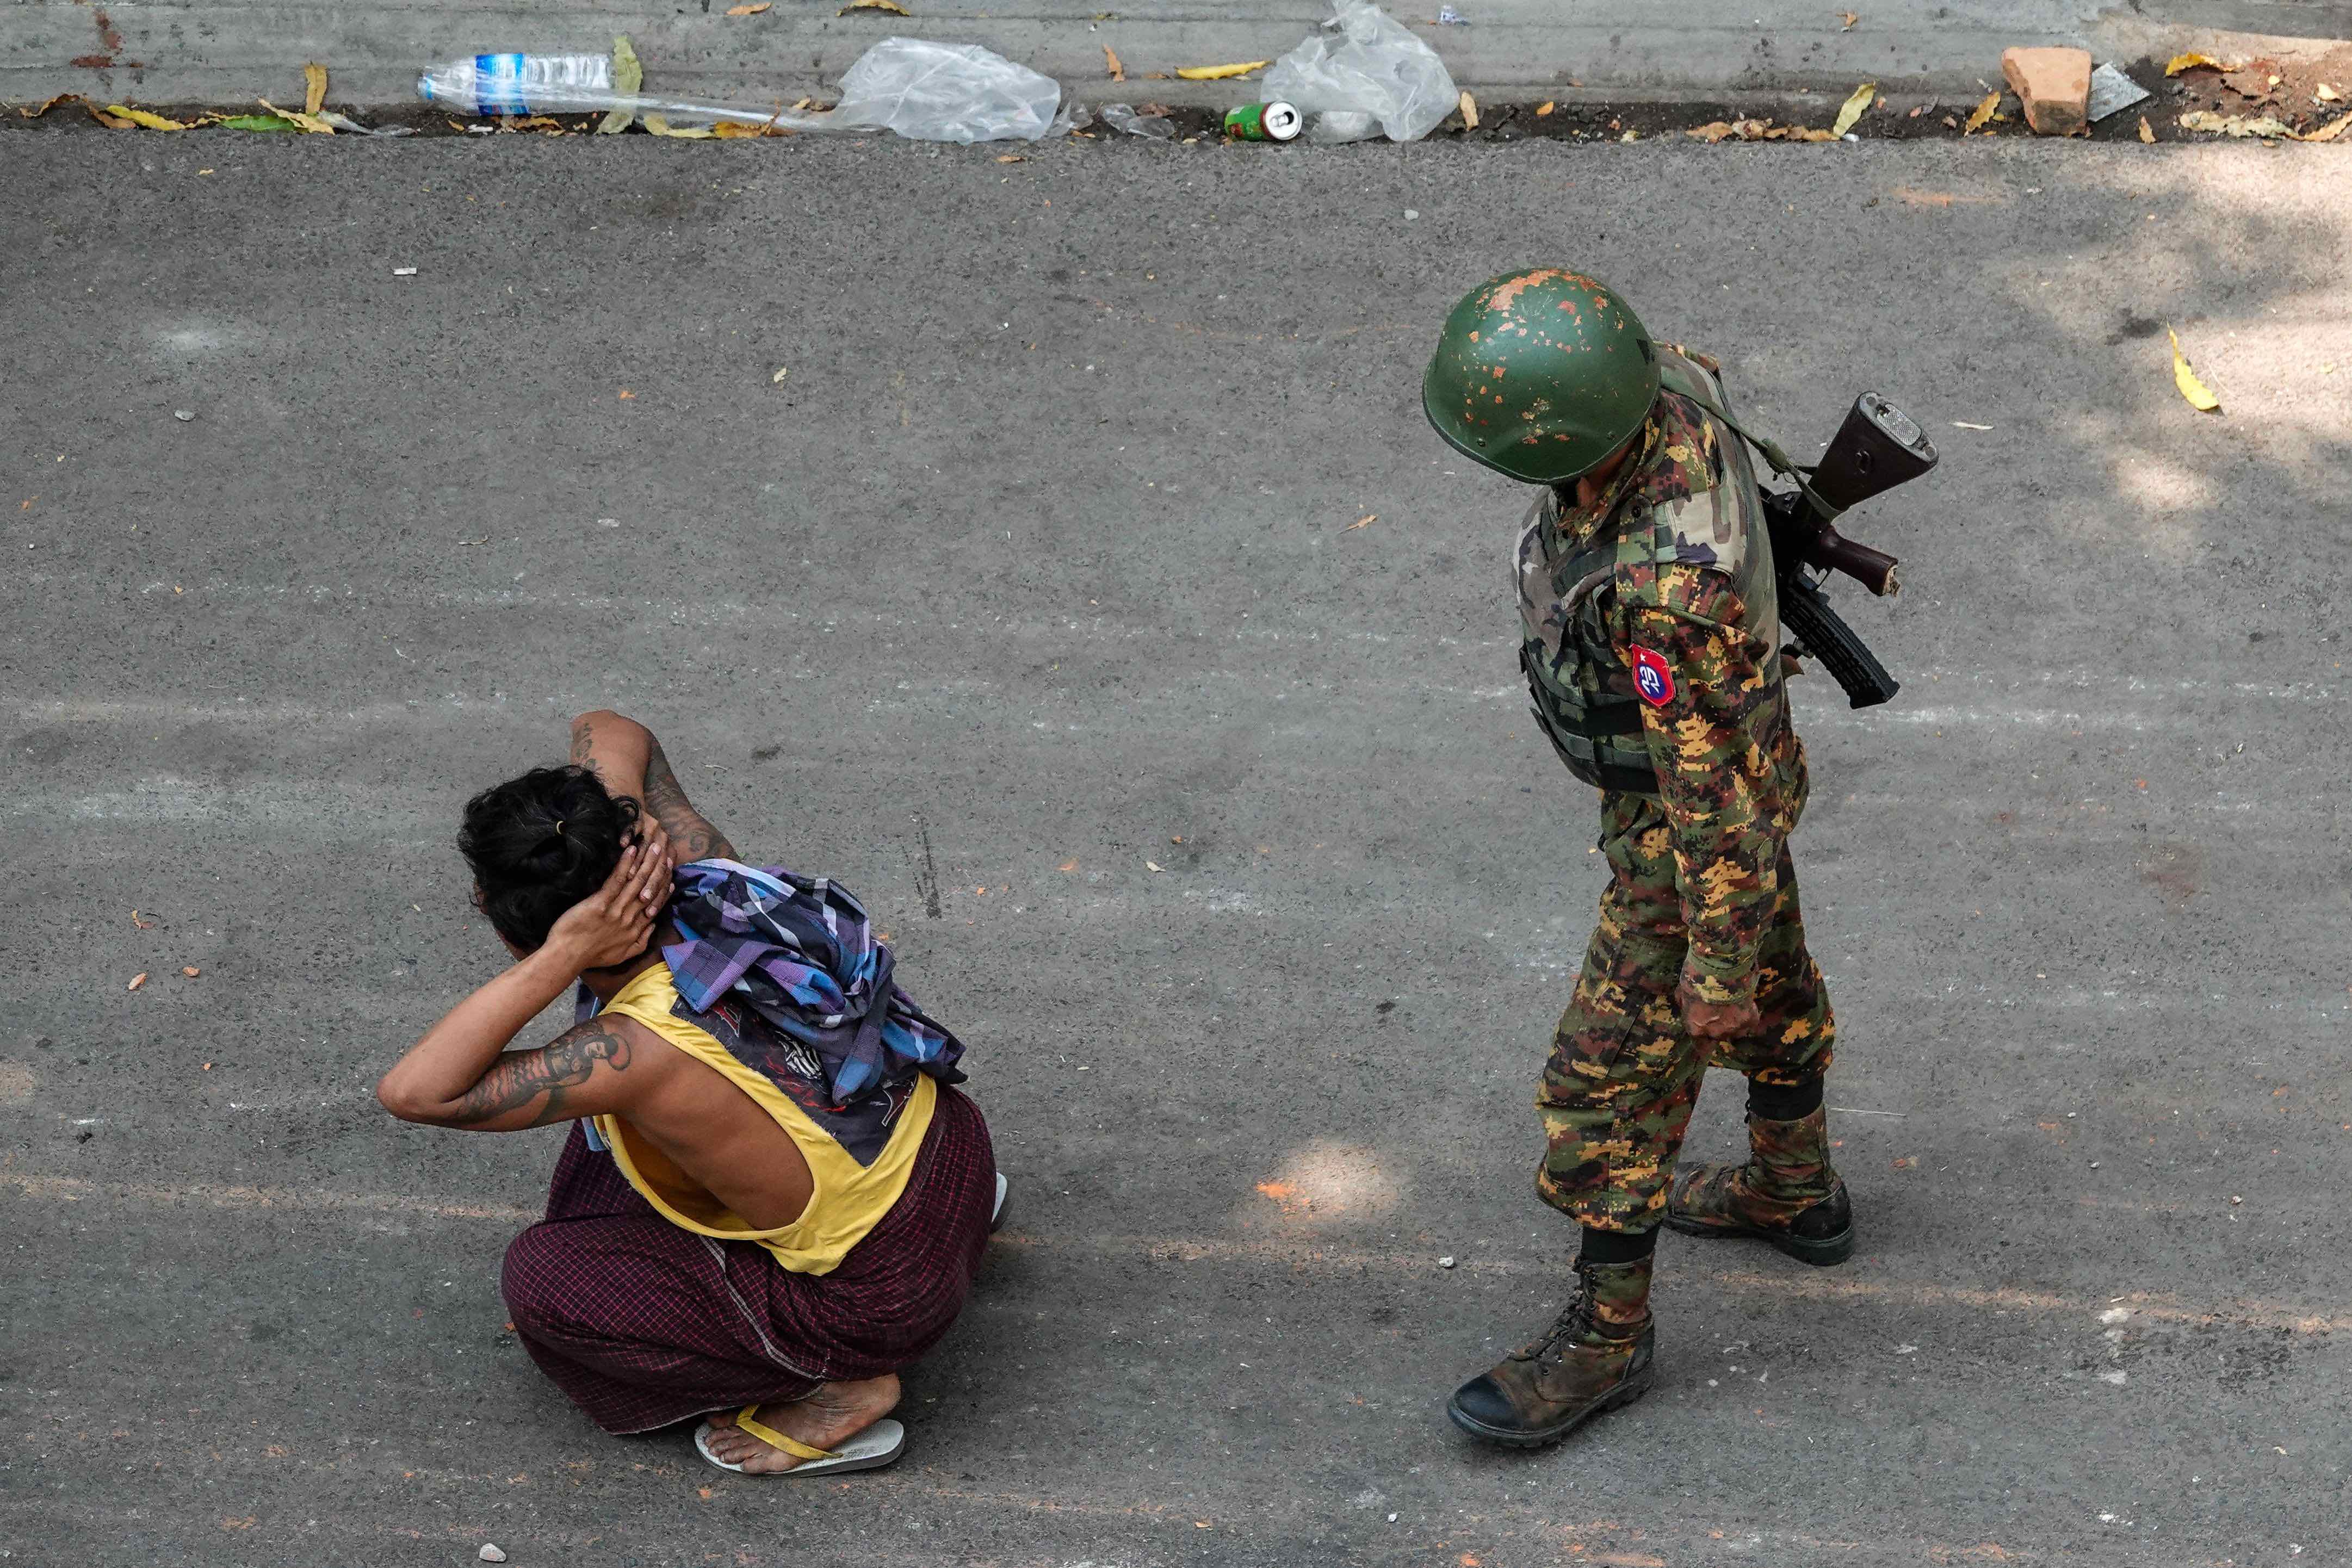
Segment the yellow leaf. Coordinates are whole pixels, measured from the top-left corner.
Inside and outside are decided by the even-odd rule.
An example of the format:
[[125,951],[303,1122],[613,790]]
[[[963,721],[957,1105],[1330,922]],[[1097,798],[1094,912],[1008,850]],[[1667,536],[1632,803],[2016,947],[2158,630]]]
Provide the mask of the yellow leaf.
[[1109,79],[1115,82],[1123,82],[1127,79],[1123,66],[1115,51],[1106,43],[1103,47]]
[[2300,139],[2308,142],[2326,142],[2336,141],[2352,124],[2352,113],[2347,113],[2320,129],[2305,134]]
[[2315,86],[2315,98],[2317,102],[2340,102],[2343,95],[2330,84],[2321,81]]
[[2209,110],[2193,110],[2179,116],[2179,124],[2184,129],[2242,138],[2273,138],[2285,140],[2305,140],[2298,132],[2274,117],[2269,116],[2249,119],[2238,116],[2222,116]]
[[2144,143],[2154,144],[2158,139],[2147,118],[2144,115],[2139,118],[2139,137]]
[[1736,134],[1735,128],[1727,122],[1717,120],[1702,126],[1686,129],[1685,135],[1715,144]]
[[1014,154],[1003,154],[996,157],[995,162],[1001,164],[1015,163],[1027,161],[1025,155]]
[[1190,80],[1204,80],[1223,79],[1242,77],[1268,66],[1272,63],[1270,59],[1202,67],[1180,68],[1175,74],[1180,78]]
[[332,126],[310,114],[280,109],[264,99],[256,100],[268,111],[293,123],[306,132],[333,135]]
[[[625,95],[635,95],[642,88],[642,66],[626,35],[615,35],[612,55],[612,78],[615,91]],[[595,129],[596,134],[616,134],[624,131],[635,117],[633,110],[615,109],[607,112]]]
[[1839,140],[1841,133],[1819,129],[1796,129],[1793,133],[1795,139],[1806,141],[1827,141]]
[[1459,107],[1466,129],[1475,131],[1479,126],[1479,116],[1476,103],[1471,92],[1465,89],[1459,94]]
[[16,110],[20,117],[37,119],[60,103],[73,99],[75,95],[68,93],[56,95],[37,106],[20,107]]
[[771,8],[772,0],[762,0],[758,4],[737,5],[730,7],[725,15],[731,16],[742,16],[758,15],[765,12]]
[[1964,126],[1964,134],[1978,131],[1993,118],[1999,104],[2000,95],[1997,91],[1989,94],[1969,116]]
[[691,128],[672,129],[665,116],[647,112],[642,117],[648,132],[657,136],[682,139],[710,139],[719,135],[715,129]]
[[2195,52],[2186,52],[2172,57],[2165,68],[2166,77],[2175,77],[2186,70],[2200,67],[2224,71],[2237,68],[2206,54]]
[[1538,118],[1549,117],[1555,110],[1557,106],[1555,100],[1547,100],[1536,108],[1535,113]]
[[320,112],[328,85],[328,72],[322,63],[311,62],[304,66],[306,85],[305,113],[315,116]]
[[107,106],[110,113],[125,118],[136,125],[152,130],[172,131],[181,131],[190,128],[189,122],[180,122],[149,111],[117,104]]
[[780,126],[772,120],[769,121],[754,122],[720,120],[712,127],[712,134],[719,139],[754,139],[765,136],[785,136],[793,134],[792,130]]
[[2217,411],[2220,407],[2219,400],[2194,373],[2181,350],[2176,333],[2168,328],[2173,353],[2173,371],[2176,384],[2182,396],[2195,408],[2200,411]]
[[862,9],[876,9],[904,16],[911,14],[897,0],[850,0],[837,15],[845,16],[851,11]]
[[1859,22],[1859,14],[1853,12],[1839,13],[1843,23],[1842,30],[1851,30]]
[[86,99],[79,99],[87,112],[100,124],[109,129],[121,129],[133,128],[135,122],[127,118],[109,112]]
[[1377,520],[1377,514],[1367,514],[1355,522],[1346,526],[1341,531],[1353,531],[1363,528]]
[[1841,138],[1849,131],[1869,107],[1876,94],[1876,83],[1863,83],[1849,96],[1841,108],[1832,128],[1832,136]]

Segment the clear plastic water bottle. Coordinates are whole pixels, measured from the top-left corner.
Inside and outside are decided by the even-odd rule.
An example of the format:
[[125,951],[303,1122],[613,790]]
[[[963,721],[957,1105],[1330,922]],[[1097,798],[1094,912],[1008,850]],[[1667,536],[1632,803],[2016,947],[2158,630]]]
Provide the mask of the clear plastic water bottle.
[[604,108],[615,102],[609,57],[599,55],[547,56],[507,53],[480,55],[429,70],[419,77],[418,97],[469,115],[490,116]]

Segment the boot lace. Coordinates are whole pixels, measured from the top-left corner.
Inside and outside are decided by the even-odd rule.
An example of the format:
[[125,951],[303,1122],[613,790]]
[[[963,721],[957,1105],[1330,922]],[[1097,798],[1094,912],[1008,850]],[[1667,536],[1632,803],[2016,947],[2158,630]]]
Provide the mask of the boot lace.
[[1580,1258],[1574,1265],[1577,1280],[1575,1290],[1545,1334],[1527,1353],[1529,1359],[1541,1359],[1553,1354],[1562,1342],[1580,1335],[1589,1331],[1593,1323],[1592,1282],[1588,1265]]

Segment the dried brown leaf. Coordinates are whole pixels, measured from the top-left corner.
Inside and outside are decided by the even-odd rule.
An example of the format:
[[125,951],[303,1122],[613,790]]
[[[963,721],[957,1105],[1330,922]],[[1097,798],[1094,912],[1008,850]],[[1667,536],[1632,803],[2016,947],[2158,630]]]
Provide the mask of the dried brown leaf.
[[133,977],[127,985],[127,990],[135,992],[143,987],[149,978],[148,973],[141,972]]
[[1480,122],[1477,104],[1472,93],[1465,89],[1460,91],[1458,104],[1466,129],[1474,131],[1478,128]]
[[1555,112],[1557,106],[1555,100],[1547,100],[1535,109],[1535,113],[1538,118],[1545,118]]
[[730,16],[744,16],[759,15],[771,9],[772,0],[760,0],[760,3],[738,5],[730,7],[725,14]]
[[2158,139],[2147,116],[2143,115],[2139,118],[2138,128],[2139,138],[2144,143],[2154,144]]
[[305,65],[304,71],[306,83],[305,113],[315,116],[320,112],[328,87],[328,70],[323,64],[312,62]]
[[854,11],[863,9],[879,10],[903,16],[912,15],[897,0],[850,0],[836,15],[845,16]]
[[1107,43],[1103,47],[1108,78],[1113,82],[1123,82],[1127,79],[1123,65],[1119,58],[1110,47]]

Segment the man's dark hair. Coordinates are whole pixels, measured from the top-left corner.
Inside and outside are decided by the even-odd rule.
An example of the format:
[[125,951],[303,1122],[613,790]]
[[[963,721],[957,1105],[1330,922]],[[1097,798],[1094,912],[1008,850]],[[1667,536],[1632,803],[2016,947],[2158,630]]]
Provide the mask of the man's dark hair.
[[625,846],[635,839],[639,811],[635,800],[611,795],[597,774],[580,767],[540,768],[480,792],[467,803],[458,845],[476,876],[479,906],[500,936],[526,950],[543,946],[551,926],[566,909],[596,892],[616,866]]

